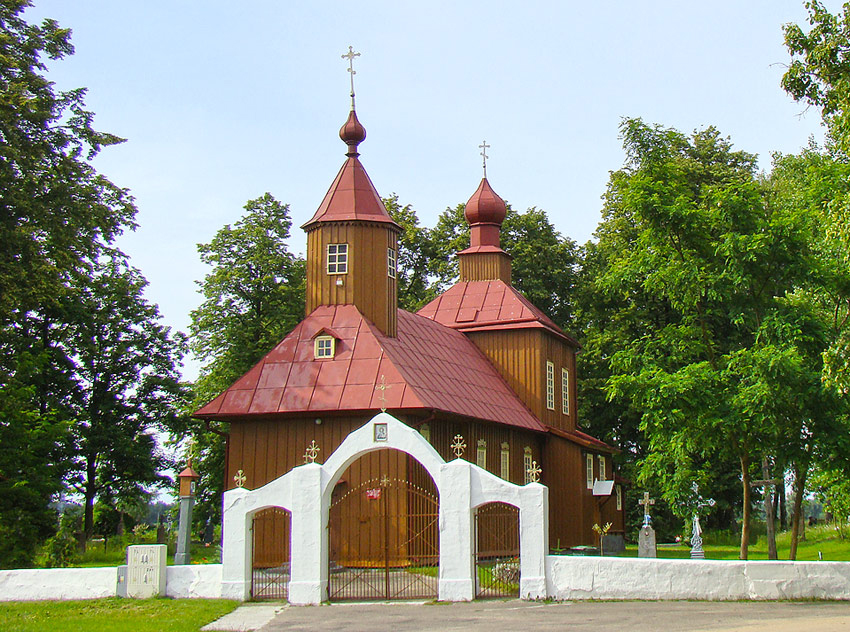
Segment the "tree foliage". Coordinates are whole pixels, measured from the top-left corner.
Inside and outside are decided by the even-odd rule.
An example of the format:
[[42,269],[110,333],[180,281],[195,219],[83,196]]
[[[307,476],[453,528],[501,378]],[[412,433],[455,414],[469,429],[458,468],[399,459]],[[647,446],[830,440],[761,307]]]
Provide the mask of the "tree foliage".
[[[120,279],[109,279],[108,261],[125,261],[113,242],[123,230],[134,228],[135,207],[129,194],[95,171],[90,160],[104,147],[122,140],[93,128],[93,114],[85,109],[83,89],[60,91],[46,77],[46,63],[73,54],[69,31],[50,19],[37,26],[27,23],[21,15],[30,2],[23,0],[0,1],[0,244],[0,399],[0,536],[7,545],[0,549],[0,567],[29,565],[37,546],[56,529],[55,516],[47,504],[79,475],[80,449],[93,444],[85,438],[87,425],[97,424],[98,417],[127,405],[127,398],[159,397],[152,383],[139,381],[123,389],[101,379],[118,366],[108,366],[114,356],[93,358],[88,366],[83,362],[94,334],[99,344],[119,346],[126,333],[107,324],[108,301],[142,304],[140,277],[122,287]],[[96,467],[99,476],[127,479],[120,469],[145,465],[154,447],[142,439],[132,445],[105,437],[93,440],[103,463],[117,464],[111,468]],[[156,313],[148,305],[133,323],[141,330],[155,326]],[[144,363],[158,361],[143,358],[138,366],[144,376],[159,373]],[[176,361],[177,343],[168,339],[174,353],[169,359]],[[88,371],[97,365],[98,379]],[[106,303],[90,300],[100,295]]]
[[[800,433],[813,427],[811,415],[801,411],[807,404],[822,408],[817,349],[824,341],[817,337],[818,321],[789,295],[803,284],[811,283],[817,260],[811,237],[813,217],[799,209],[773,203],[755,169],[755,156],[734,149],[713,127],[690,135],[630,118],[621,125],[627,166],[611,176],[597,244],[587,249],[593,266],[582,312],[591,358],[582,362],[593,367],[622,420],[622,439],[640,444],[634,425],[636,417],[647,440],[641,475],[659,485],[668,504],[685,512],[692,482],[699,481],[704,490],[730,474],[716,467],[736,460],[742,478],[741,495],[743,500],[742,557],[746,557],[750,511],[750,477],[763,455],[776,456],[782,443],[805,441]],[[588,307],[587,297],[600,297],[604,307]],[[813,400],[799,397],[809,391]]]
[[[210,243],[197,246],[202,260],[212,269],[199,284],[205,302],[191,312],[191,350],[204,363],[195,387],[192,409],[199,407],[216,396],[247,371],[303,318],[305,302],[305,261],[289,252],[287,243],[291,227],[288,205],[280,203],[269,192],[246,203],[244,216],[233,225],[226,225],[217,232]],[[204,481],[199,499],[198,521],[218,520],[223,483],[225,436],[196,427],[195,464]]]

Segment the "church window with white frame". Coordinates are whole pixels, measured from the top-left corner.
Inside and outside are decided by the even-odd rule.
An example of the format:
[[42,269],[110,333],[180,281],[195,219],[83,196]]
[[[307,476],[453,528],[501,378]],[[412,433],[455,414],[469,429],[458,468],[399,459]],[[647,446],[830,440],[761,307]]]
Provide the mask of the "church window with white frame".
[[554,364],[550,361],[546,361],[546,407],[550,410],[555,410],[555,380],[554,373],[555,375]]
[[500,461],[500,474],[503,479],[510,482],[510,446],[508,442],[504,442],[501,444]]
[[600,455],[598,458],[599,462],[599,480],[608,480],[607,471],[607,460],[605,456]]
[[616,492],[616,510],[621,511],[623,506],[622,499],[623,501],[622,494],[622,486],[617,484],[615,488]]
[[397,255],[396,250],[392,248],[388,248],[387,253],[387,257],[388,277],[395,279],[397,275]]
[[325,358],[333,358],[335,351],[335,340],[333,336],[327,335],[323,335],[315,338],[314,343],[314,355],[316,359]]
[[477,442],[476,461],[476,465],[486,470],[487,464],[487,443],[485,439],[479,439]]
[[592,489],[594,481],[594,474],[593,455],[589,454],[586,454],[586,485],[587,489]]
[[430,443],[431,439],[430,427],[427,423],[421,425],[419,429],[420,435],[424,438]]
[[528,484],[532,482],[532,478],[530,470],[532,469],[533,461],[532,451],[531,447],[527,446],[524,449],[523,459],[524,471],[525,469],[524,478],[525,484]]
[[340,244],[327,244],[327,274],[347,274],[348,270],[348,243],[342,243]]
[[562,412],[565,416],[570,414],[570,387],[569,370],[565,368],[562,368],[561,375],[562,406]]

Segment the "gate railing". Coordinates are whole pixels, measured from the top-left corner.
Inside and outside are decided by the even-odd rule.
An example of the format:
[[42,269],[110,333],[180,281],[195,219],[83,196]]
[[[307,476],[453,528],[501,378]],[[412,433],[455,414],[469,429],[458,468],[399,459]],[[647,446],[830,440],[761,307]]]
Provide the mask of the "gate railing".
[[518,597],[520,569],[519,558],[519,509],[504,503],[489,503],[478,508],[475,515],[475,536],[476,598],[503,597]]
[[252,585],[251,594],[254,599],[263,600],[287,600],[290,577],[290,557],[289,552],[291,519],[288,511],[276,507],[260,511],[255,514],[252,525],[253,549],[252,574]]

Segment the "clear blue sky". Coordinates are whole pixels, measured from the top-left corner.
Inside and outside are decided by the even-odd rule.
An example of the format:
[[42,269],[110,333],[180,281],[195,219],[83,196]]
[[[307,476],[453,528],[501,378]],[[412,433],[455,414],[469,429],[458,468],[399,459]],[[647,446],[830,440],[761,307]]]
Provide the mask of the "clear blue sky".
[[[782,23],[805,21],[804,0],[768,0],[555,2],[529,1],[350,2],[179,0],[37,0],[28,18],[52,17],[73,30],[76,55],[52,66],[50,76],[60,88],[88,87],[87,105],[96,113],[96,127],[129,139],[125,144],[105,150],[96,160],[97,169],[136,196],[140,228],[120,243],[150,282],[147,297],[159,305],[167,323],[185,332],[191,310],[201,302],[194,283],[208,272],[197,258],[196,243],[208,241],[223,224],[237,222],[245,202],[267,191],[289,205],[296,228],[314,213],[344,158],[344,146],[336,135],[348,112],[349,78],[342,55],[350,44],[363,55],[356,61],[357,114],[369,133],[360,156],[381,196],[397,193],[402,203],[413,205],[424,226],[432,226],[440,212],[469,198],[481,176],[479,145],[485,138],[489,145],[488,177],[494,189],[517,209],[543,207],[560,232],[583,244],[595,230],[608,174],[624,163],[617,128],[622,117],[635,117],[688,131],[714,125],[740,149],[758,154],[766,170],[773,151],[797,152],[811,135],[822,139],[819,113],[794,103],[778,86],[788,57],[782,42]],[[295,228],[290,247],[303,253],[304,234]],[[825,6],[836,12],[841,2],[830,0]],[[186,377],[193,378],[197,369],[189,362]]]

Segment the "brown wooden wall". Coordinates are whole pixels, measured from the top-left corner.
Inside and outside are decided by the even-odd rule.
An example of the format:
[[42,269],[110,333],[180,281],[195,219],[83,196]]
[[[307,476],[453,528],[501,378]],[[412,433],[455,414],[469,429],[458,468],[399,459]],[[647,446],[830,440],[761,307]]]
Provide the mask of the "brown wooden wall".
[[[395,336],[397,329],[397,279],[388,277],[387,262],[387,249],[392,248],[398,251],[397,232],[391,225],[381,224],[340,222],[319,224],[308,232],[307,247],[306,314],[310,313],[320,305],[353,304],[386,335]],[[328,275],[326,269],[326,256],[327,244],[348,243],[348,274]],[[340,278],[343,285],[336,285]]]
[[501,280],[507,284],[511,285],[511,257],[504,252],[485,252],[481,253],[459,254],[459,277],[461,281],[478,281]]
[[[524,448],[530,446],[533,458],[543,470],[541,482],[549,486],[550,522],[550,544],[551,548],[594,544],[593,523],[613,522],[612,532],[622,531],[622,512],[616,512],[616,501],[613,497],[600,513],[598,501],[586,487],[584,450],[572,442],[553,436],[488,423],[442,418],[426,419],[432,444],[445,461],[455,459],[451,446],[455,435],[461,435],[467,446],[463,458],[476,463],[478,439],[485,439],[487,455],[486,469],[501,477],[501,444],[508,443],[510,447],[510,481],[521,485],[525,483]],[[369,414],[322,418],[322,423],[317,425],[314,418],[252,420],[232,423],[226,485],[229,490],[235,486],[234,477],[241,468],[246,478],[245,487],[254,489],[271,481],[304,462],[303,455],[312,440],[321,447],[317,462],[324,462],[350,432],[365,424],[373,416]],[[334,493],[335,499],[346,490],[384,475],[401,478],[409,476],[406,456],[390,451],[383,450],[363,456],[349,467]],[[270,540],[283,531],[269,529],[269,541],[258,547],[258,554],[271,558],[284,545]],[[422,418],[398,415],[404,422],[421,429]],[[429,481],[422,479],[418,484],[427,485]],[[594,467],[599,467],[594,455]]]
[[[576,406],[575,351],[568,345],[541,328],[520,330],[473,332],[466,334],[489,359],[519,397],[545,425],[572,431],[576,426]],[[546,361],[553,361],[555,372],[555,410],[549,410],[546,406]],[[563,415],[562,410],[561,368],[567,368],[570,372],[570,415]]]

